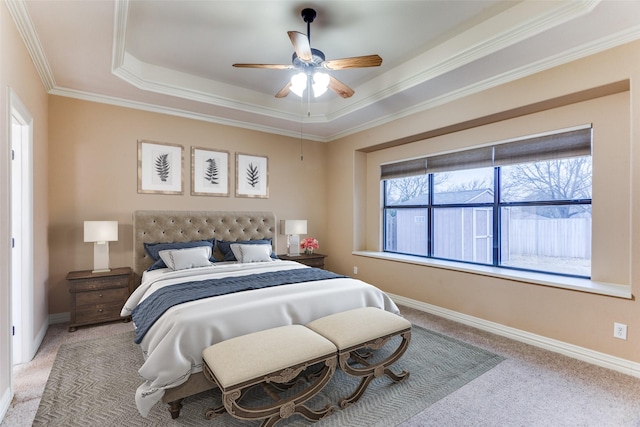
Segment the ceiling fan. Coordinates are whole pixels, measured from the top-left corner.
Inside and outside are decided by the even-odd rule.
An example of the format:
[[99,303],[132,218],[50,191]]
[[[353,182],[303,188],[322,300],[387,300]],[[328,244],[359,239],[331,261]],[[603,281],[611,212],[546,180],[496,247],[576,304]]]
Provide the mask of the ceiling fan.
[[326,60],[323,52],[310,47],[310,25],[316,17],[316,11],[310,8],[306,8],[301,11],[302,18],[307,24],[307,34],[289,30],[288,34],[295,51],[292,56],[292,64],[255,64],[239,63],[233,64],[234,67],[247,68],[259,68],[289,70],[300,70],[291,79],[275,96],[279,98],[286,97],[291,91],[301,97],[305,90],[313,90],[314,97],[318,97],[329,88],[342,97],[349,98],[355,91],[323,70],[337,70],[380,66],[383,60],[378,54],[330,60]]

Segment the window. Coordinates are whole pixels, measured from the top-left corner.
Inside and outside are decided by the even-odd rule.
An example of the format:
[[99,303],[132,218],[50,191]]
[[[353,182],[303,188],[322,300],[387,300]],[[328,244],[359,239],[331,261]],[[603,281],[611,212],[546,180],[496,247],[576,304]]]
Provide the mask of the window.
[[590,278],[591,256],[591,128],[583,128],[478,149],[382,165],[381,172],[384,188],[384,231],[383,251],[515,269]]

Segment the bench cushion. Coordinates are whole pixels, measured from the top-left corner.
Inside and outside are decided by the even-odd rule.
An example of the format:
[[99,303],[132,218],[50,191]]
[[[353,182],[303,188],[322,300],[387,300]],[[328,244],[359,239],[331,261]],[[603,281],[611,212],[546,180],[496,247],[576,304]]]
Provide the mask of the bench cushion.
[[203,359],[216,378],[220,387],[224,389],[300,364],[335,353],[337,348],[330,341],[305,327],[301,325],[290,325],[261,331],[233,338],[213,345],[203,350]]
[[340,351],[363,343],[372,341],[380,337],[392,335],[411,328],[411,323],[400,316],[375,307],[365,307],[334,314],[310,322],[306,326],[310,329],[327,338],[335,344]]

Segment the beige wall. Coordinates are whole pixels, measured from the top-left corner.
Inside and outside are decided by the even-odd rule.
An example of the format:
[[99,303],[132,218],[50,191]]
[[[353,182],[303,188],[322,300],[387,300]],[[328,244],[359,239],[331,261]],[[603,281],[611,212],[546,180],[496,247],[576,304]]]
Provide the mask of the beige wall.
[[[132,266],[132,212],[142,209],[203,210],[263,210],[274,211],[278,219],[308,219],[308,235],[318,238],[322,249],[326,240],[326,226],[325,207],[327,203],[325,181],[327,169],[325,143],[304,141],[304,160],[300,161],[300,140],[199,121],[55,96],[49,96],[49,162],[50,166],[49,189],[50,226],[49,231],[50,264],[49,313],[69,312],[68,285],[65,278],[69,271],[92,269],[93,263],[93,246],[83,242],[83,220],[117,220],[119,224],[119,241],[110,243],[111,266]],[[138,139],[179,144],[184,147],[184,195],[137,194],[137,143]],[[190,196],[190,146],[227,150],[232,156],[230,174],[231,182],[231,197]],[[235,198],[234,191],[236,152],[269,156],[269,199]],[[286,236],[278,236],[279,253],[285,252]]]
[[[339,166],[328,179],[328,196],[332,206],[328,213],[328,224],[340,224],[329,229],[329,252],[333,258],[332,269],[351,275],[353,266],[358,266],[360,278],[376,285],[388,292],[465,314],[634,361],[640,363],[640,307],[637,301],[566,290],[468,273],[352,255],[352,250],[379,250],[381,224],[379,163],[427,154],[439,153],[541,132],[589,123],[594,124],[593,171],[593,280],[632,285],[632,293],[637,294],[640,279],[639,242],[640,216],[638,208],[640,181],[639,169],[640,117],[631,113],[640,109],[640,89],[632,84],[640,78],[640,43],[634,43],[479,93],[329,144],[328,163]],[[521,111],[513,117],[426,139],[412,136],[496,114],[515,111]],[[625,80],[631,81],[630,90],[611,90],[584,96],[568,96]],[[612,335],[614,321],[629,325],[628,341],[614,339]],[[415,141],[384,150],[381,145],[402,138]],[[554,105],[552,109],[539,109],[540,105]],[[566,97],[564,102],[557,103],[558,97]],[[573,97],[581,102],[569,102]]]
[[0,159],[0,356],[0,399],[7,392],[11,375],[10,352],[10,327],[9,308],[10,304],[9,257],[10,226],[9,221],[9,174],[10,168],[8,135],[9,115],[7,108],[8,87],[12,88],[33,117],[34,125],[33,136],[34,196],[34,283],[33,296],[34,323],[30,334],[33,353],[37,349],[38,341],[48,325],[47,310],[48,259],[47,231],[48,215],[47,192],[47,173],[48,169],[47,154],[47,95],[4,2],[1,3],[0,8],[0,117],[2,124]]

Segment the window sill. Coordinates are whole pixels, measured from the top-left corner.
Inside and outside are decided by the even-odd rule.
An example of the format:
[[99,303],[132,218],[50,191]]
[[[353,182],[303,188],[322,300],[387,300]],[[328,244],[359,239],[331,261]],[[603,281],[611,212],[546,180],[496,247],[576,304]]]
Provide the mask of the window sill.
[[597,294],[628,299],[632,299],[631,286],[599,282],[579,278],[558,276],[547,274],[503,269],[495,267],[474,265],[449,261],[429,259],[413,256],[371,251],[353,251],[353,255],[399,262],[458,271],[468,273],[494,277],[526,283],[572,290]]

